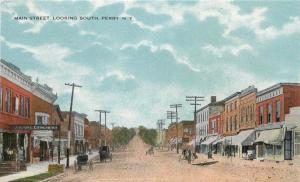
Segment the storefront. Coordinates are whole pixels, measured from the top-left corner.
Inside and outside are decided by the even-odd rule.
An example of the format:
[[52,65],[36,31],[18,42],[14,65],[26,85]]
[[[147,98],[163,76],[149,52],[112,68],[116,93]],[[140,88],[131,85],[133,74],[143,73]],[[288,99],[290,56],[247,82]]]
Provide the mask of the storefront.
[[211,136],[207,136],[205,140],[201,143],[200,148],[200,153],[206,153],[211,152],[213,151],[213,147],[212,143],[216,141],[218,138],[218,136],[217,135],[213,135]]
[[256,144],[257,158],[270,160],[283,161],[284,159],[284,138],[285,128],[277,128],[279,129],[274,129],[259,131],[256,132],[256,139],[254,143]]

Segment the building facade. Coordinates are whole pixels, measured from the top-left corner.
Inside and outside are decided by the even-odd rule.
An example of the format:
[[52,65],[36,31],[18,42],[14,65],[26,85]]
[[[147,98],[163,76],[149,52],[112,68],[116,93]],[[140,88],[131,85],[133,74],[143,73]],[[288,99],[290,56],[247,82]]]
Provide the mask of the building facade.
[[[184,120],[185,121],[180,121],[178,124],[174,123],[170,124],[167,131],[165,135],[171,146],[174,147],[176,146],[176,141],[178,141],[178,145],[181,146],[188,143],[194,139],[195,133],[194,121],[190,121]],[[178,135],[177,133],[177,128],[178,130]],[[178,139],[177,137],[178,136]]]
[[[85,144],[84,133],[84,123],[85,119],[87,116],[86,114],[80,113],[73,111],[71,115],[71,142],[70,140],[71,153],[72,155],[76,155],[82,153],[84,153],[85,149],[84,146],[85,148],[84,142]],[[64,122],[69,123],[69,112],[67,111],[63,111],[62,114],[64,118]]]
[[0,77],[0,153],[2,157],[0,158],[0,162],[5,161],[10,161],[12,162],[17,160],[24,161],[29,161],[30,147],[31,143],[30,139],[31,131],[15,130],[13,125],[27,125],[31,123],[30,117],[31,103],[32,98],[31,89],[31,77],[28,76],[22,73],[18,67],[1,59],[0,66],[1,66]]
[[240,92],[237,92],[225,99],[225,101],[224,119],[223,130],[223,135],[227,136],[230,135],[235,135],[238,133],[239,129],[239,120],[240,104],[240,100],[239,98]]
[[[256,122],[257,127],[256,136],[256,142],[257,158],[266,158],[272,160],[287,160],[292,159],[292,150],[291,145],[289,145],[292,141],[292,132],[290,131],[285,132],[286,128],[284,127],[285,123],[285,115],[289,113],[291,107],[300,106],[300,83],[279,83],[261,91],[257,93],[256,106],[256,113],[257,111]],[[273,138],[269,138],[272,134]]]
[[239,127],[240,130],[245,130],[255,128],[256,114],[256,97],[257,89],[253,86],[251,86],[241,91],[240,98],[240,111],[239,116],[240,120]]
[[[31,125],[50,125],[55,124],[52,117],[54,112],[53,103],[56,101],[57,97],[53,92],[52,88],[51,88],[46,85],[42,85],[33,81],[32,93],[32,97],[31,118]],[[36,162],[40,161],[49,160],[51,156],[53,158],[54,140],[53,131],[49,130],[33,130],[31,136],[32,146],[31,144],[32,150],[32,155],[31,153],[32,162]]]

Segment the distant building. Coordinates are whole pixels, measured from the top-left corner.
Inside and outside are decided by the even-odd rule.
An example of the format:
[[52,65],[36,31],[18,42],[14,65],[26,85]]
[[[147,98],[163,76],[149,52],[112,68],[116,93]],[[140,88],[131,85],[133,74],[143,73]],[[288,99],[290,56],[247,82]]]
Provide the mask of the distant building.
[[[172,147],[175,147],[176,145],[176,141],[178,141],[179,146],[182,146],[183,144],[187,144],[194,139],[195,133],[194,121],[184,120],[182,121],[180,121],[177,125],[176,122],[175,122],[169,125],[166,135],[166,137]],[[178,139],[177,136],[177,128],[178,130]]]
[[[216,133],[221,127],[221,122],[219,119],[219,123],[212,118],[211,123],[210,120],[210,115],[216,114],[217,113],[221,113],[224,109],[224,102],[222,101],[217,102],[216,100],[216,96],[211,96],[211,102],[205,106],[196,111],[196,149],[199,150],[200,145],[212,131],[212,127],[213,128],[214,128],[213,131]],[[217,127],[219,128],[215,128],[215,127]]]
[[[84,133],[84,122],[87,115],[82,113],[78,113],[74,111],[72,112],[71,121],[71,153],[72,155],[76,155],[84,152],[85,150],[84,146],[85,148],[84,142],[85,144]],[[63,111],[65,112],[62,112],[64,118],[64,122],[68,123],[69,121],[69,112],[67,111]]]

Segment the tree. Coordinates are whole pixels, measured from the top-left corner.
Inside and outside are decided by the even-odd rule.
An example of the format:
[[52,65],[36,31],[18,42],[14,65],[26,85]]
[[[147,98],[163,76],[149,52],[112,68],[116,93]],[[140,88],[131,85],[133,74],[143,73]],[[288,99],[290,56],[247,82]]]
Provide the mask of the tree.
[[139,126],[139,136],[141,137],[144,142],[145,143],[151,145],[156,145],[157,131],[154,129],[148,129],[143,126]]

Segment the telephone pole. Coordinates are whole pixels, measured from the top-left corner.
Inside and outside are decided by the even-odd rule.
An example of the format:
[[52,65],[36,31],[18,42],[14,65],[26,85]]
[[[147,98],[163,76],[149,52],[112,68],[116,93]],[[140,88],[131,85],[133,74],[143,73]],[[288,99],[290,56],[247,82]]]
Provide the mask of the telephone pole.
[[163,144],[162,146],[163,142],[163,135],[162,137],[163,133],[163,125],[165,124],[165,120],[163,119],[161,119],[157,121],[158,130],[159,136],[159,140],[161,141],[159,141],[162,148],[163,150]]
[[182,107],[182,104],[172,104],[171,103],[170,108],[175,108],[176,120],[176,134],[177,132],[176,137],[177,135],[176,142],[176,147],[177,155],[179,153],[178,138],[178,108]]
[[102,110],[94,110],[95,112],[99,112],[99,122],[100,126],[99,129],[100,127],[99,132],[99,142],[100,148],[102,144],[101,140],[102,142],[101,135],[101,116]]
[[69,84],[71,83],[65,83],[66,86],[71,86],[72,88],[71,100],[70,107],[69,116],[68,131],[68,139],[67,154],[66,168],[69,168],[69,159],[70,151],[71,135],[71,124],[72,110],[73,100],[74,92],[74,88],[77,87],[79,88],[83,86],[77,85],[75,83]]
[[102,128],[101,123],[101,113],[104,113],[105,119],[104,135],[104,141],[106,146],[106,113],[111,113],[109,111],[103,110],[96,110],[94,111],[99,112],[99,116],[100,128],[100,146],[102,146],[101,131],[101,126]]
[[114,144],[113,131],[115,123],[113,122],[111,123],[112,127],[111,133],[112,141],[112,151],[114,151]]
[[202,96],[186,96],[186,101],[191,103],[189,104],[193,106],[194,106],[194,127],[195,143],[196,141],[196,126],[197,122],[196,121],[196,117],[197,105],[201,106],[199,105],[202,105],[198,102],[204,101],[204,97]]

